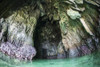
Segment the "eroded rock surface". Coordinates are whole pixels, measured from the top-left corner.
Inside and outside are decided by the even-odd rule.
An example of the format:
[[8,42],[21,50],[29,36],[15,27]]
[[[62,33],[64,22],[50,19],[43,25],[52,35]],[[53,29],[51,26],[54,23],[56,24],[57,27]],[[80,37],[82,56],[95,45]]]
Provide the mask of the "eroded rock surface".
[[[95,51],[100,49],[100,25],[100,13],[99,9],[100,5],[99,0],[69,0],[65,1],[53,0],[40,0],[42,1],[21,0],[19,4],[18,0],[12,1],[10,0],[6,3],[7,4],[9,8],[7,8],[4,6],[6,8],[0,7],[2,10],[1,12],[0,10],[1,15],[0,16],[0,51],[5,54],[11,56],[9,57],[14,57],[19,59],[22,60],[32,60],[32,59],[36,54],[36,58],[52,59],[63,58],[70,58],[77,57],[89,54]],[[6,2],[2,1],[2,4],[6,4],[5,3]],[[11,1],[12,5],[9,5]],[[36,51],[35,49],[36,47]]]
[[[27,11],[25,12],[30,11],[33,9],[23,10],[27,7],[22,7],[24,8],[21,8],[18,10],[13,12],[10,16],[5,19],[6,18],[1,18],[0,21],[0,28],[1,26],[0,31],[0,48],[1,52],[11,57],[18,58],[16,59],[23,60],[32,60],[32,58],[36,55],[36,51],[34,47],[34,45],[33,34],[37,23],[37,19],[38,19],[40,14],[40,10],[37,9],[33,11],[33,14],[31,11],[32,14],[23,13],[24,10],[24,12]],[[21,15],[20,12],[22,12],[22,13]],[[22,11],[20,10],[22,9]]]
[[32,60],[32,58],[36,55],[36,51],[35,48],[29,45],[24,45],[18,48],[12,44],[8,42],[4,42],[6,43],[1,43],[0,51],[9,56],[17,58],[20,60]]

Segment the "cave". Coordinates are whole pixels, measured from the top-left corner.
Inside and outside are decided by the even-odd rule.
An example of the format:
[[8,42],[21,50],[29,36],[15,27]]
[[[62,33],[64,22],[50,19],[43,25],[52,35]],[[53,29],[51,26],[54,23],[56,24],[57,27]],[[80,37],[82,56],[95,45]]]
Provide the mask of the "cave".
[[58,21],[50,20],[47,18],[44,20],[42,19],[45,17],[40,17],[35,30],[34,39],[34,45],[35,43],[34,47],[36,48],[37,52],[37,54],[35,58],[46,59],[56,59],[57,57],[57,49],[59,48],[57,48],[59,44],[62,40],[60,26],[59,27],[59,22]]
[[[46,63],[46,67],[48,67],[48,65],[55,65],[52,67],[62,67],[67,66],[71,67],[75,66],[76,67],[80,67],[81,65],[84,66],[94,67],[90,65],[96,65],[95,67],[98,67],[100,66],[100,59],[99,61],[100,53],[100,6],[100,0],[35,0],[8,0],[10,1],[4,0],[0,0],[0,67],[11,67],[13,66],[6,66],[7,65],[1,63],[4,61],[8,62],[9,65],[11,60],[11,63],[16,65],[17,64],[19,65],[20,62],[31,62],[33,63],[28,65],[33,65],[33,64],[37,66],[35,67],[44,66]],[[6,65],[5,66],[1,66],[4,65]],[[15,66],[12,67],[16,67],[17,66]],[[27,67],[28,63],[26,66]],[[83,63],[84,61],[84,65]]]

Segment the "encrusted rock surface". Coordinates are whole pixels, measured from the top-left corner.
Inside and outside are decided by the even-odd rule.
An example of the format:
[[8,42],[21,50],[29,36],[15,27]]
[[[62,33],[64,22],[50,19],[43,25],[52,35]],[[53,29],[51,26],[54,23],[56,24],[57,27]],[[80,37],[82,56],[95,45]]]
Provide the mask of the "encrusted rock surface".
[[[5,54],[11,56],[9,57],[14,57],[19,59],[22,60],[32,60],[32,59],[36,54],[36,58],[52,59],[59,58],[70,58],[77,57],[89,54],[96,50],[99,50],[100,48],[100,18],[99,13],[100,13],[99,9],[100,5],[100,1],[98,0],[69,0],[65,1],[53,0],[45,0],[37,1],[21,0],[21,2],[19,4],[18,0],[13,1],[9,0],[9,2],[6,2],[2,1],[2,5],[3,3],[5,8],[4,8],[0,6],[0,10],[2,9],[0,17],[0,51]],[[5,4],[9,5],[8,6],[8,8],[5,7]]]

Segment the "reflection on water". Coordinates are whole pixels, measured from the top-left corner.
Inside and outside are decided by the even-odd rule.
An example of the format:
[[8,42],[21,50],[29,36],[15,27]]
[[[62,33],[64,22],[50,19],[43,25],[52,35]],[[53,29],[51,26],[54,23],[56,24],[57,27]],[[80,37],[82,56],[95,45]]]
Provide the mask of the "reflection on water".
[[95,52],[97,53],[93,53],[93,54],[78,58],[70,59],[62,59],[48,60],[33,60],[33,62],[25,63],[20,62],[20,63],[19,65],[19,61],[18,63],[16,59],[16,64],[12,63],[8,63],[3,61],[4,60],[0,60],[0,67],[100,67],[100,52]]

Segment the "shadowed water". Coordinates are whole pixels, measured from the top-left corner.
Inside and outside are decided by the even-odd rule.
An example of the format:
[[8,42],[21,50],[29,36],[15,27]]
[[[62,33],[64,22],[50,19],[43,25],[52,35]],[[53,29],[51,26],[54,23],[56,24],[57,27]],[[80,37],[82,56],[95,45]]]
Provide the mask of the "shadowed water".
[[16,63],[11,62],[9,63],[5,62],[2,60],[0,60],[0,67],[100,67],[100,52],[96,52],[90,55],[84,56],[79,58],[69,59],[61,59],[47,60],[42,60],[36,59],[38,60],[33,60],[33,62],[32,62],[24,63],[26,62],[22,63],[24,62],[18,62],[16,59]]

